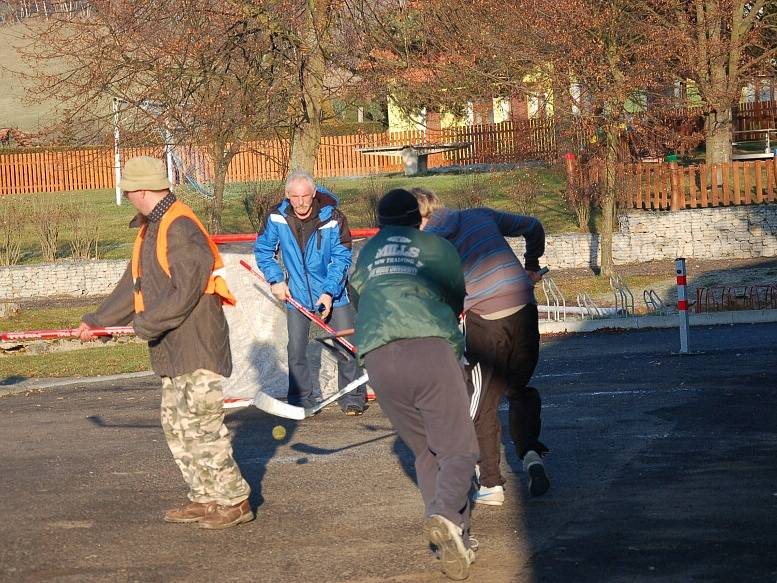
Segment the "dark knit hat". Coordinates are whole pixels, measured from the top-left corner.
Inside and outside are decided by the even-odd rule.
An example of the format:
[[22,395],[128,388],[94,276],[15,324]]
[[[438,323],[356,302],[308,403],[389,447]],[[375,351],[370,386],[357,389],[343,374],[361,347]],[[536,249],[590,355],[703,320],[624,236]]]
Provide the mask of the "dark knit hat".
[[418,227],[422,220],[417,200],[412,193],[404,189],[393,189],[385,194],[380,200],[377,207],[379,227],[392,225],[401,226]]

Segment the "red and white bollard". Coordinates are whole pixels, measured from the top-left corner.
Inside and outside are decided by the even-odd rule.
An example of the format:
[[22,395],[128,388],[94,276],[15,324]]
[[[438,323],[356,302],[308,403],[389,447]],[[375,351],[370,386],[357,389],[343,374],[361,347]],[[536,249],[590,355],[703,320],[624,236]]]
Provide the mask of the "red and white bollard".
[[677,304],[678,312],[680,321],[679,325],[680,331],[680,354],[689,354],[689,325],[688,312],[686,267],[684,258],[676,258]]

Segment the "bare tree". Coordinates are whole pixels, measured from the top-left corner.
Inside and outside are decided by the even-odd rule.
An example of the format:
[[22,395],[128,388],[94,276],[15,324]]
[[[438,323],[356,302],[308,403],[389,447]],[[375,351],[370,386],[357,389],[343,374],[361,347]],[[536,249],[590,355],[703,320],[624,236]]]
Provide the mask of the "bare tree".
[[666,35],[680,39],[686,49],[678,54],[676,70],[679,78],[693,80],[704,107],[706,143],[706,159],[708,163],[730,162],[732,149],[733,109],[740,100],[743,87],[759,73],[773,72],[777,55],[777,11],[773,0],[649,0],[646,3],[662,21]]
[[364,75],[390,86],[397,102],[407,110],[430,104],[458,111],[471,98],[509,97],[518,94],[543,96],[555,118],[560,141],[574,151],[590,150],[586,155],[604,165],[604,180],[599,200],[602,206],[602,272],[606,275],[612,271],[612,233],[614,229],[618,188],[615,171],[616,163],[623,158],[625,135],[640,122],[644,127],[652,111],[662,111],[663,90],[673,82],[669,62],[675,52],[674,39],[663,34],[660,20],[639,0],[516,0],[509,8],[498,0],[475,0],[450,11],[450,3],[443,0],[408,3],[396,1],[393,13],[366,12],[384,26],[370,28],[370,66]]
[[294,18],[289,21],[288,33],[294,48],[293,54],[297,92],[290,106],[289,126],[291,138],[291,151],[290,168],[313,172],[322,133],[322,124],[327,118],[327,106],[334,98],[349,103],[357,102],[362,96],[358,75],[359,66],[365,58],[358,40],[365,32],[362,27],[373,25],[372,21],[362,19],[353,6],[354,0],[296,0]]
[[109,98],[118,98],[122,106],[122,128],[124,142],[147,145],[151,141],[159,143],[163,132],[179,145],[207,145],[214,172],[210,227],[215,232],[220,231],[225,179],[230,162],[247,140],[286,122],[295,77],[290,52],[293,47],[288,32],[288,5],[284,0],[265,0],[260,2],[187,0],[183,2],[147,0],[93,0],[91,12],[58,13],[45,20],[31,18],[28,22],[33,43],[25,55],[31,62],[48,64],[43,73],[39,66],[32,75],[36,88],[35,94],[46,98],[56,97],[64,104],[65,122],[84,129],[81,141],[103,141],[111,118]]

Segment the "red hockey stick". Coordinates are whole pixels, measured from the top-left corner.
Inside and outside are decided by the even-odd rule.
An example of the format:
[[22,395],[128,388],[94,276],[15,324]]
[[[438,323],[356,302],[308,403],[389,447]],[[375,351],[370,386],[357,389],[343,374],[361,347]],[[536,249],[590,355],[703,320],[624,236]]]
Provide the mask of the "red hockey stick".
[[[78,328],[69,328],[71,329],[47,330],[36,330],[20,332],[0,332],[0,341],[17,341],[41,339],[47,340],[54,339],[75,338],[78,334]],[[131,335],[135,333],[131,326],[118,327],[92,328],[91,332],[96,336]]]
[[[356,354],[356,348],[353,344],[341,337],[336,335],[339,333],[322,319],[308,310],[294,298],[290,297],[287,301],[292,306],[299,311],[309,319],[331,335],[334,339],[348,350],[352,354]],[[266,280],[260,272],[254,268],[244,260],[240,260],[240,264],[257,278],[266,283]]]

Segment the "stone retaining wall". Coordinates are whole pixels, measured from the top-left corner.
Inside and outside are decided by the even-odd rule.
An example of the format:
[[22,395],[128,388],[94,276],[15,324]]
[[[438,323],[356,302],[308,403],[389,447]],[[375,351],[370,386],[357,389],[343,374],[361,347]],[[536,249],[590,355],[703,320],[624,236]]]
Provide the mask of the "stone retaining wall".
[[628,212],[620,220],[620,234],[614,238],[614,262],[619,264],[681,257],[703,259],[743,259],[759,257],[769,257],[777,255],[777,205],[750,205],[723,208],[688,210],[677,212]]
[[104,260],[76,261],[64,260],[59,262],[24,266],[5,267],[0,269],[0,300],[15,300],[45,297],[58,297],[101,296],[109,293],[121,277],[127,265],[127,260]]
[[[619,219],[619,230],[613,237],[613,261],[618,265],[681,257],[701,259],[741,259],[777,256],[777,205],[753,205],[735,207],[685,210],[680,212],[662,211],[631,211],[622,213]],[[599,266],[599,239],[596,234],[573,234],[548,235],[546,239],[546,252],[542,263],[557,269]],[[511,244],[521,258],[525,250],[524,239],[511,239]]]
[[[617,265],[680,257],[703,259],[740,259],[777,256],[777,205],[752,205],[724,208],[685,210],[680,212],[660,211],[631,211],[622,213],[619,219],[619,232],[614,235],[614,261]],[[102,261],[65,261],[49,264],[0,268],[0,301],[4,301],[56,296],[98,296],[107,294],[122,275],[127,260]],[[599,265],[599,240],[597,234],[569,234],[547,235],[545,256],[541,262],[554,269],[591,267]],[[511,239],[511,244],[521,258],[524,251],[524,239]],[[250,246],[246,246],[246,256],[250,258]]]

